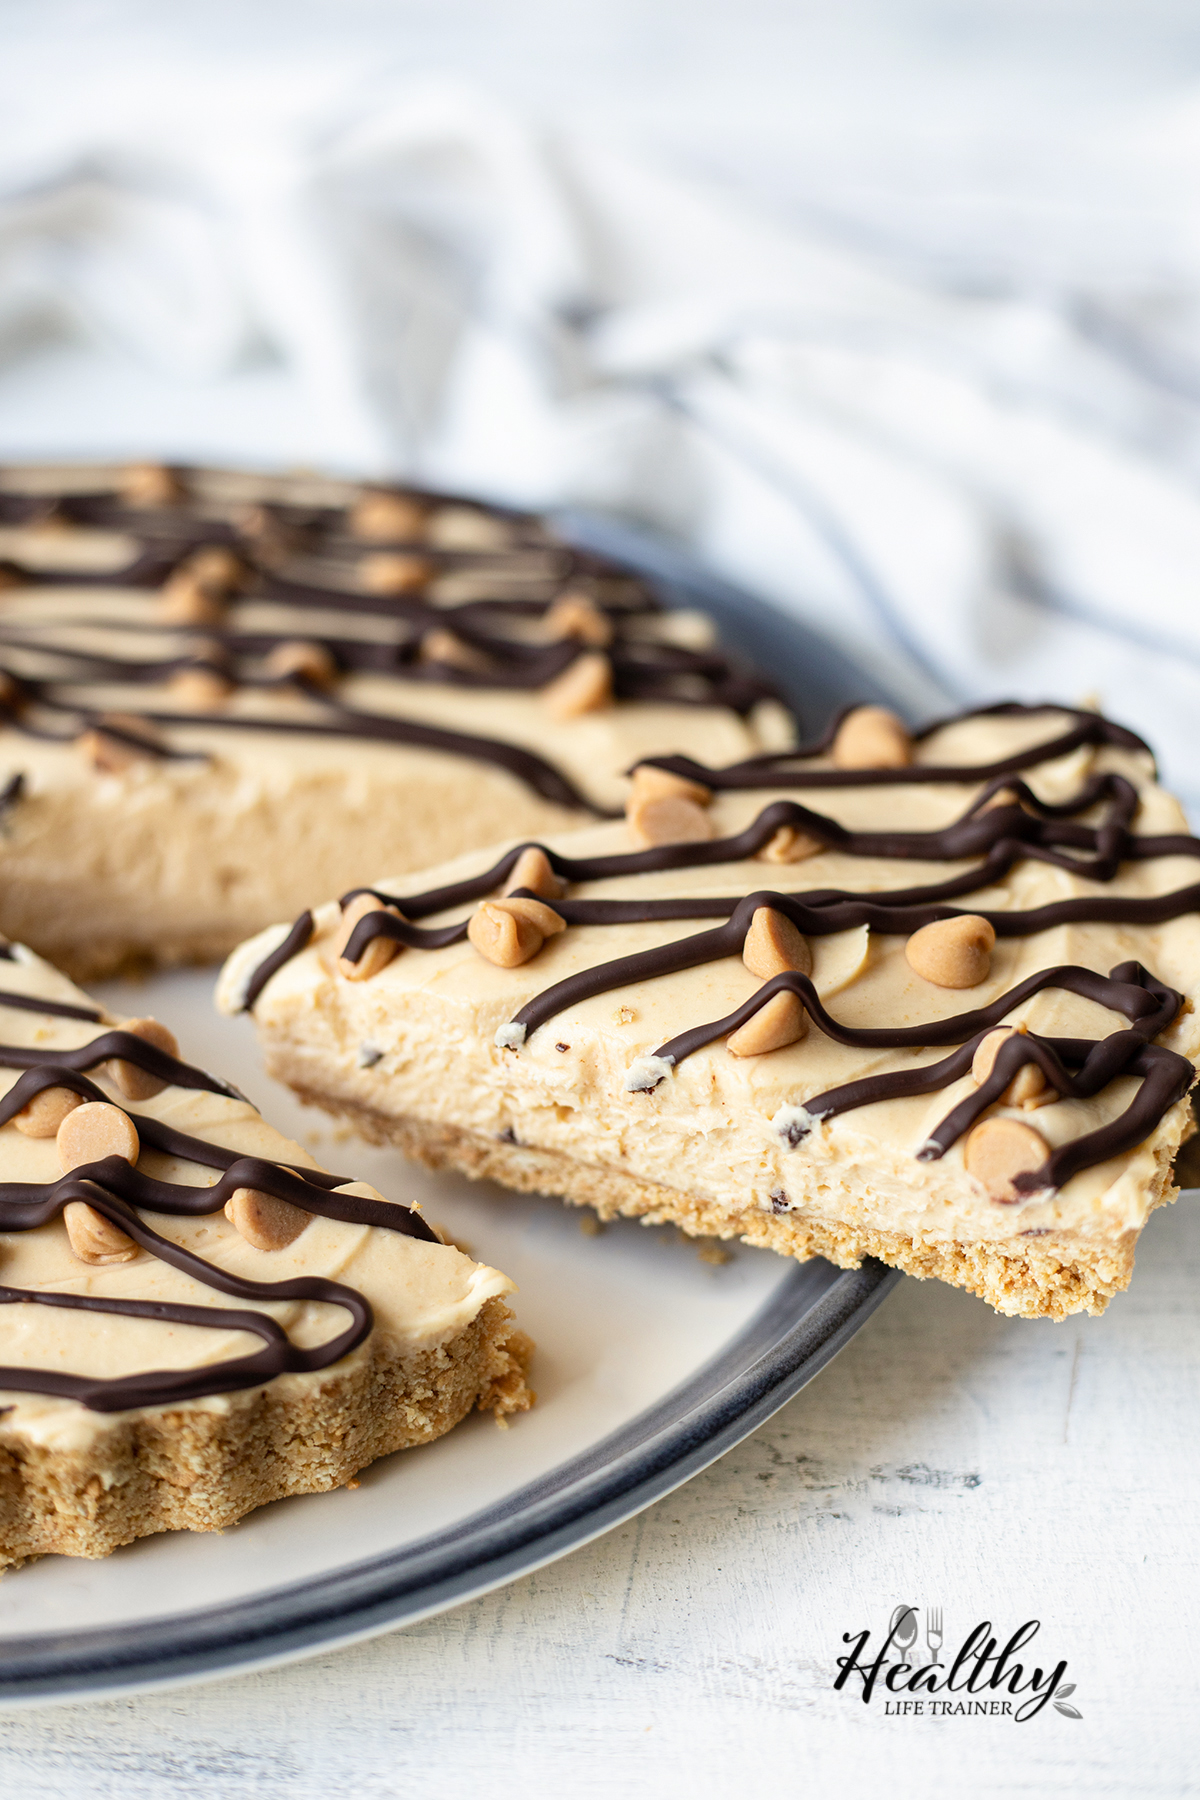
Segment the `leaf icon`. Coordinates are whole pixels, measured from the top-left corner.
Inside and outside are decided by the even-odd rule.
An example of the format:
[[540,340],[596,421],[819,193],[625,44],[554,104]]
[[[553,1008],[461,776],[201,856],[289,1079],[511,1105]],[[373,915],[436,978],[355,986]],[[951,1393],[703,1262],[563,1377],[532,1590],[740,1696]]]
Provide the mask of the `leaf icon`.
[[1082,1714],[1077,1709],[1070,1705],[1055,1699],[1054,1703],[1055,1709],[1060,1712],[1063,1716],[1078,1720],[1082,1718]]
[[1062,1685],[1057,1691],[1057,1698],[1062,1699],[1067,1699],[1070,1695],[1074,1693],[1076,1684],[1071,1683]]

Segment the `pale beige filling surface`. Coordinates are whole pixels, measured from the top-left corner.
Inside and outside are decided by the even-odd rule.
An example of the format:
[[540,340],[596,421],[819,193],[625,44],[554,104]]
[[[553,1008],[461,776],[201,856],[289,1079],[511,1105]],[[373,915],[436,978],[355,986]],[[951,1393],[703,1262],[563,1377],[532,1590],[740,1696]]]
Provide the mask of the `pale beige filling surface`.
[[[516,1053],[495,1047],[494,1032],[537,994],[571,973],[708,928],[710,921],[568,928],[522,968],[496,969],[465,943],[436,952],[406,951],[368,982],[349,982],[332,969],[338,908],[321,911],[315,943],[274,977],[254,1009],[273,1071],[303,1091],[393,1117],[408,1117],[553,1150],[740,1211],[749,1204],[941,1242],[1003,1241],[1046,1230],[1100,1243],[1137,1230],[1164,1191],[1165,1164],[1183,1132],[1187,1103],[1178,1104],[1139,1147],[1076,1176],[1059,1192],[1010,1206],[995,1203],[965,1170],[961,1141],[939,1162],[919,1163],[915,1154],[939,1121],[974,1087],[968,1079],[925,1097],[874,1104],[829,1120],[789,1150],[772,1122],[779,1112],[850,1080],[942,1059],[948,1049],[868,1052],[839,1046],[813,1026],[802,1043],[761,1057],[737,1059],[719,1042],[693,1055],[651,1093],[625,1090],[630,1065],[685,1029],[728,1015],[759,986],[737,957],[605,993],[556,1015]],[[837,1019],[852,1026],[907,1026],[983,1007],[1039,969],[1065,962],[1104,972],[1132,957],[1192,998],[1200,985],[1200,920],[1193,914],[1155,928],[1076,924],[997,943],[989,980],[966,992],[935,988],[908,968],[902,937],[856,930],[811,940],[817,991]],[[864,893],[944,881],[969,865],[856,858],[829,851],[799,864],[743,863],[594,882],[571,889],[573,897],[651,897],[838,888]],[[1166,858],[1124,865],[1114,882],[1098,884],[1034,861],[1019,862],[1003,883],[955,902],[965,909],[1024,909],[1086,893],[1154,895],[1197,881],[1195,859]],[[793,790],[794,798],[857,829],[936,830],[963,814],[976,786]],[[1142,790],[1136,830],[1153,835],[1187,830],[1179,804],[1154,783],[1142,754],[1082,749],[1025,777],[1045,800],[1065,800],[1097,768],[1119,769]],[[1063,731],[1069,719],[971,720],[944,731],[920,749],[923,760],[984,764]],[[1127,1106],[1138,1084],[1118,1079],[1090,1101],[1064,1100],[1031,1113],[999,1108],[1035,1126],[1053,1148],[1109,1121]],[[1099,1038],[1125,1026],[1122,1016],[1053,988],[1008,1015],[1042,1034]],[[234,1008],[249,972],[283,934],[280,928],[231,957],[218,992],[224,1006]],[[622,823],[554,838],[557,848],[579,857],[633,848]],[[740,830],[778,793],[718,796],[712,810],[717,836]],[[390,886],[399,898],[487,867],[499,852],[493,849]],[[1158,1041],[1193,1058],[1200,1052],[1200,1020],[1189,1010]],[[361,1068],[363,1045],[380,1059]]]
[[[347,1284],[366,1296],[374,1310],[376,1332],[401,1347],[435,1347],[469,1326],[487,1300],[514,1291],[509,1278],[448,1246],[417,1241],[394,1232],[314,1216],[294,1243],[275,1253],[255,1250],[219,1212],[194,1219],[144,1213],[150,1228],[236,1275],[264,1283],[317,1275]],[[205,1328],[21,1304],[0,1307],[0,1366],[45,1368],[107,1379],[146,1370],[200,1367],[258,1350],[261,1341],[240,1330]],[[0,1282],[13,1287],[267,1312],[280,1323],[299,1347],[311,1348],[341,1333],[350,1321],[345,1309],[314,1302],[263,1302],[224,1295],[143,1251],[128,1263],[90,1266],[75,1258],[61,1220],[27,1232],[0,1232]],[[135,1117],[146,1114],[193,1136],[245,1154],[315,1169],[313,1157],[269,1126],[248,1102],[172,1086],[151,1100],[127,1102],[102,1068],[88,1077]],[[128,1413],[101,1416],[68,1399],[0,1390],[0,1436],[18,1436],[64,1450],[81,1450]],[[7,1045],[71,1049],[88,1042],[115,1021],[97,1026],[20,1011],[0,1004],[0,1036]],[[0,1162],[4,1182],[52,1182],[60,1176],[55,1140],[26,1138],[12,1122],[0,1127]],[[0,989],[86,1005],[87,997],[41,960],[21,950],[17,962],[0,962]],[[193,1186],[214,1185],[221,1172],[144,1149],[138,1167],[154,1178]],[[237,1395],[187,1401],[182,1409],[225,1410]],[[322,1372],[280,1376],[280,1383],[301,1388],[324,1379]],[[381,1199],[374,1188],[350,1181],[344,1191]],[[22,1071],[2,1070],[0,1093],[7,1092]]]
[[[5,820],[6,883],[0,898],[0,929],[53,957],[104,967],[105,954],[146,948],[165,960],[222,955],[245,933],[372,878],[382,866],[398,872],[427,865],[507,833],[544,833],[576,825],[580,812],[543,798],[522,779],[484,760],[396,744],[220,728],[222,715],[323,723],[329,714],[294,692],[241,689],[204,723],[169,729],[171,746],[205,753],[202,761],[143,761],[117,774],[96,773],[73,744],[47,744],[16,730],[0,730],[0,785],[17,772],[25,777],[24,795]],[[621,807],[625,768],[645,754],[676,751],[724,763],[792,742],[792,726],[781,706],[762,702],[746,720],[724,707],[624,702],[573,719],[555,720],[538,694],[396,680],[365,674],[342,678],[336,696],[346,706],[503,741],[538,753],[601,809]],[[131,660],[178,657],[205,629],[163,630],[154,591],[62,585],[0,590],[0,626],[27,639],[25,646],[0,645],[0,661],[19,674],[65,673],[41,651],[70,645]],[[138,543],[110,531],[0,528],[0,554],[43,567],[117,571],[133,560]],[[235,629],[311,639],[327,634],[387,641],[408,634],[403,621],[341,609],[286,608],[273,602],[237,601],[227,620]],[[267,497],[343,505],[359,490],[345,484],[207,472],[198,488],[216,507]],[[64,701],[102,711],[186,712],[164,686],[89,685],[63,689]],[[448,603],[506,589],[483,568],[439,574],[426,598]],[[694,644],[711,641],[711,624],[698,615],[681,613],[638,621],[638,633]],[[15,471],[3,485],[31,490],[96,486],[96,470]],[[350,564],[341,577],[351,587],[356,577]]]

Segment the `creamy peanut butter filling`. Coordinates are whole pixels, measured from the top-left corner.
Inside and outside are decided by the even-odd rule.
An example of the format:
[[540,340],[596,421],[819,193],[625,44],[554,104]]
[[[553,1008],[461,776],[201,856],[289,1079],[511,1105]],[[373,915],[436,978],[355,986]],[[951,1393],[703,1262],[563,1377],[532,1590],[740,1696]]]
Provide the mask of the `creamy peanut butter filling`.
[[[0,473],[0,787],[16,777],[5,809],[7,881],[0,927],[53,955],[90,939],[171,956],[222,954],[245,932],[379,869],[418,867],[505,832],[552,831],[622,806],[622,771],[640,756],[666,748],[728,761],[793,741],[784,707],[720,651],[703,616],[661,610],[646,589],[609,563],[559,544],[536,519],[419,496],[394,524],[417,538],[393,550],[361,503],[390,499],[354,484],[167,470],[180,492],[153,505],[116,470],[48,468]],[[379,589],[377,562],[387,556],[412,564],[412,581]],[[561,682],[600,661],[606,671],[564,707]]]
[[[567,925],[512,968],[486,960],[466,938],[422,948],[419,938],[462,922],[471,891],[435,913],[420,898],[472,880],[498,862],[496,850],[454,861],[420,879],[374,884],[407,920],[399,953],[369,981],[349,981],[334,968],[337,904],[319,910],[307,945],[274,969],[253,1006],[273,1070],[302,1091],[387,1117],[414,1119],[564,1154],[741,1212],[748,1206],[912,1235],[915,1242],[1111,1241],[1136,1232],[1169,1188],[1169,1164],[1183,1134],[1200,1028],[1192,1006],[1200,983],[1200,848],[1136,739],[1107,726],[1058,754],[1039,752],[1089,729],[1088,715],[1044,710],[971,715],[923,736],[885,778],[869,768],[846,786],[847,765],[824,753],[788,767],[768,789],[723,788],[713,768],[708,840],[649,851],[681,862],[571,880],[558,906]],[[1130,1116],[1152,1091],[1165,1097],[1128,1144],[1055,1182],[996,1192],[971,1165],[971,1124],[945,1145],[947,1117],[980,1095],[972,1044],[1003,1024],[1061,1048],[1063,1089],[1078,1083],[1089,1049],[1125,1031],[1131,1061],[1093,1092],[1046,1098],[1031,1111],[999,1093],[979,1115],[1036,1133],[1048,1161]],[[765,985],[741,957],[741,938],[689,967],[661,968],[678,947],[729,920],[740,897],[767,894],[807,919],[812,976],[785,970],[771,980],[807,999],[804,1035],[764,1054],[732,1055],[729,1022]],[[732,861],[713,846],[744,833],[780,798],[798,802],[852,834],[944,834],[1000,785],[1024,781],[1028,802],[1002,801],[973,855],[852,854],[834,844],[789,864],[747,853]],[[905,952],[928,914],[989,919],[995,940],[968,989],[923,977]],[[599,857],[631,858],[637,843],[626,824],[605,824],[545,841],[560,874]],[[278,930],[235,952],[220,982],[220,1003],[234,1011],[282,933]],[[632,902],[631,912],[695,903],[696,916],[597,922],[587,903]],[[926,1093],[897,1094],[897,1078],[943,1063],[961,1045],[962,1072]],[[1131,810],[1131,833],[1106,880],[1080,872]],[[903,1046],[838,1042],[820,1025],[819,1010],[846,1033],[906,1032]],[[821,907],[863,906],[870,920],[828,931]],[[1061,904],[1081,914],[1028,932],[1022,915]],[[934,904],[919,896],[957,882],[956,898]],[[726,1032],[696,1046],[688,1037],[723,1020]],[[956,1036],[952,1020],[977,1012],[984,1022]],[[830,1097],[851,1088],[853,1105],[825,1113]],[[863,1101],[863,1085],[886,1076],[882,1097]],[[1016,832],[1008,867],[995,853]],[[1139,1038],[1138,1018],[1160,1027]]]

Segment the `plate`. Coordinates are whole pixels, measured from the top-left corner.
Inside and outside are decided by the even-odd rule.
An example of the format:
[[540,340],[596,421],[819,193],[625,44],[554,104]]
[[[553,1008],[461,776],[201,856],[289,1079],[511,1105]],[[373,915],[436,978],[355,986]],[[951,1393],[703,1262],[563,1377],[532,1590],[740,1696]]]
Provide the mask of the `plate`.
[[[0,1704],[11,1706],[88,1698],[174,1685],[285,1661],[416,1621],[505,1583],[589,1541],[660,1498],[742,1440],[826,1366],[900,1277],[876,1261],[846,1273],[818,1260],[801,1266],[741,1245],[718,1252],[675,1231],[622,1220],[585,1236],[591,1217],[542,1199],[413,1169],[397,1152],[366,1147],[265,1080],[249,1026],[218,1018],[211,1006],[212,972],[188,970],[95,989],[115,1011],[160,1016],[174,1027],[190,1058],[234,1080],[279,1128],[307,1144],[328,1166],[370,1181],[391,1199],[420,1201],[452,1234],[518,1281],[518,1321],[539,1343],[533,1376],[540,1403],[505,1431],[478,1414],[436,1444],[384,1459],[363,1473],[358,1489],[276,1502],[223,1534],[163,1534],[96,1562],[50,1556],[0,1582]],[[637,565],[679,603],[705,605],[748,657],[773,670],[813,731],[846,699],[882,698],[830,644],[692,566],[680,552],[605,520],[572,518],[571,535]]]

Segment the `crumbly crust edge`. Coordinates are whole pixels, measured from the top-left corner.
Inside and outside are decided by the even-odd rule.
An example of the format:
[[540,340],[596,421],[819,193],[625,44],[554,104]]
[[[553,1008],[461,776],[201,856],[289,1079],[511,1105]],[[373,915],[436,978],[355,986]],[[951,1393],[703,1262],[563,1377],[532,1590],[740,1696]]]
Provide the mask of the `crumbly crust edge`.
[[456,1425],[474,1407],[493,1412],[499,1423],[534,1403],[525,1379],[533,1344],[524,1333],[512,1330],[510,1310],[494,1296],[467,1327],[441,1346],[413,1349],[373,1336],[361,1351],[304,1386],[272,1384],[232,1398],[227,1411],[194,1407],[119,1415],[86,1452],[60,1451],[11,1434],[0,1434],[0,1567],[11,1567],[47,1553],[99,1558],[138,1538],[168,1530],[220,1531],[273,1499],[340,1488],[379,1457],[435,1440]]
[[[937,1279],[973,1292],[1003,1315],[1060,1320],[1083,1311],[1097,1316],[1131,1279],[1137,1233],[1133,1231],[1099,1244],[1058,1234],[1025,1243],[920,1241],[908,1234],[808,1218],[802,1213],[772,1215],[755,1206],[734,1212],[696,1195],[657,1184],[614,1168],[578,1161],[558,1151],[512,1144],[455,1127],[405,1117],[391,1118],[347,1100],[320,1094],[289,1083],[302,1101],[347,1118],[368,1142],[395,1145],[413,1160],[433,1170],[453,1170],[474,1179],[492,1179],[515,1191],[549,1194],[577,1206],[591,1206],[601,1218],[638,1217],[647,1225],[672,1223],[690,1235],[735,1239],[804,1261],[819,1256],[843,1268],[856,1268],[870,1255],[921,1280]],[[1180,1191],[1171,1182],[1169,1151],[1161,1152],[1156,1205],[1173,1201]]]

